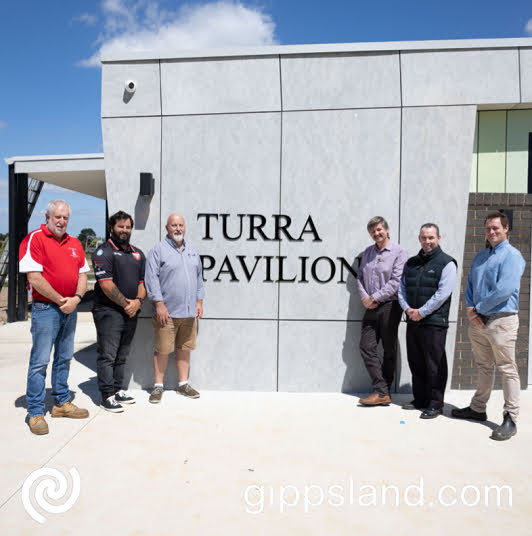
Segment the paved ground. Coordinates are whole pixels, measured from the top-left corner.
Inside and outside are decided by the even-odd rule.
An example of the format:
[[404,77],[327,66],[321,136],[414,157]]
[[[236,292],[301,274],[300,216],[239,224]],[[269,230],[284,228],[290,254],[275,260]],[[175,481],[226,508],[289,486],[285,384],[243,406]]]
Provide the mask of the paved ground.
[[[494,393],[489,406],[487,423],[462,422],[443,417],[430,421],[419,420],[417,412],[403,411],[399,405],[410,397],[398,396],[389,408],[358,408],[358,398],[340,394],[304,394],[228,392],[203,392],[200,400],[189,400],[167,391],[160,406],[149,405],[147,392],[136,391],[137,403],[118,416],[98,409],[95,377],[94,328],[89,314],[81,313],[70,380],[77,404],[90,409],[89,420],[48,419],[51,434],[39,437],[31,435],[25,422],[25,376],[30,342],[28,322],[0,326],[0,388],[2,428],[0,507],[0,535],[179,534],[339,535],[438,534],[458,533],[530,535],[532,516],[531,490],[532,394],[524,391],[518,436],[503,444],[489,439],[492,427],[500,421],[501,392]],[[28,477],[40,469],[54,469],[67,476],[68,490],[53,497],[38,499],[40,487],[46,487],[47,477],[41,476],[32,485]],[[449,392],[445,411],[448,415],[452,407],[467,405],[471,392]],[[79,475],[79,497],[71,488]],[[42,525],[28,514],[42,515]],[[498,505],[495,487],[502,488]]]

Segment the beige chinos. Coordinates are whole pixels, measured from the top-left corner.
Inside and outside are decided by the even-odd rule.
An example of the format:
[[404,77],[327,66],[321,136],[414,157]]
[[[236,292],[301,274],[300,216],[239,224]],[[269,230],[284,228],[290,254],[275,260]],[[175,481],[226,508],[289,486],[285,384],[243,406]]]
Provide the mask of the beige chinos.
[[470,408],[477,412],[484,412],[493,387],[495,376],[495,366],[501,371],[504,397],[505,402],[503,412],[507,412],[515,423],[519,414],[520,382],[515,356],[515,348],[519,323],[518,315],[514,314],[502,316],[497,314],[489,319],[485,328],[481,328],[471,325],[468,331],[478,372],[478,387],[471,401]]

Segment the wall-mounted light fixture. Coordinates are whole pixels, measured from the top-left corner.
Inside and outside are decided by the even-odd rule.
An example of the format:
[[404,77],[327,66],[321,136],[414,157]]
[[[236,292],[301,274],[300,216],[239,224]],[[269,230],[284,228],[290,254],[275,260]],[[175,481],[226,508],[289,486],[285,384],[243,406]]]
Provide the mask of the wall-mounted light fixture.
[[140,172],[140,190],[139,195],[145,197],[150,197],[154,195],[154,179],[152,173],[146,172]]

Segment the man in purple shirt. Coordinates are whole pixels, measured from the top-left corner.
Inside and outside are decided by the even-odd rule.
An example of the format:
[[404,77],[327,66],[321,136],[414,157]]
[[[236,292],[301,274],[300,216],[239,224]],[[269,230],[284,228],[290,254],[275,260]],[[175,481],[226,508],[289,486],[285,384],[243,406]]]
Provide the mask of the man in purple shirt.
[[[375,244],[368,247],[362,255],[358,273],[357,282],[362,303],[366,310],[362,322],[360,345],[360,351],[372,383],[373,393],[369,396],[360,400],[361,404],[368,406],[387,405],[391,402],[390,389],[395,373],[397,350],[397,334],[402,312],[397,295],[407,255],[406,250],[397,244],[390,241],[388,224],[383,217],[377,216],[368,221],[367,229]],[[382,341],[384,353],[382,363],[377,353],[378,341]]]

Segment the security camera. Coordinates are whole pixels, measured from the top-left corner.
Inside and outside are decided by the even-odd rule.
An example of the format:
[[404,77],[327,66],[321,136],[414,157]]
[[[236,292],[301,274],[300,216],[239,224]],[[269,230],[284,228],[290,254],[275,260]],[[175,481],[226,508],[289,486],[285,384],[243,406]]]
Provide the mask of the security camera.
[[137,85],[136,81],[132,80],[128,80],[125,85],[125,91],[131,94],[135,93],[137,86]]

